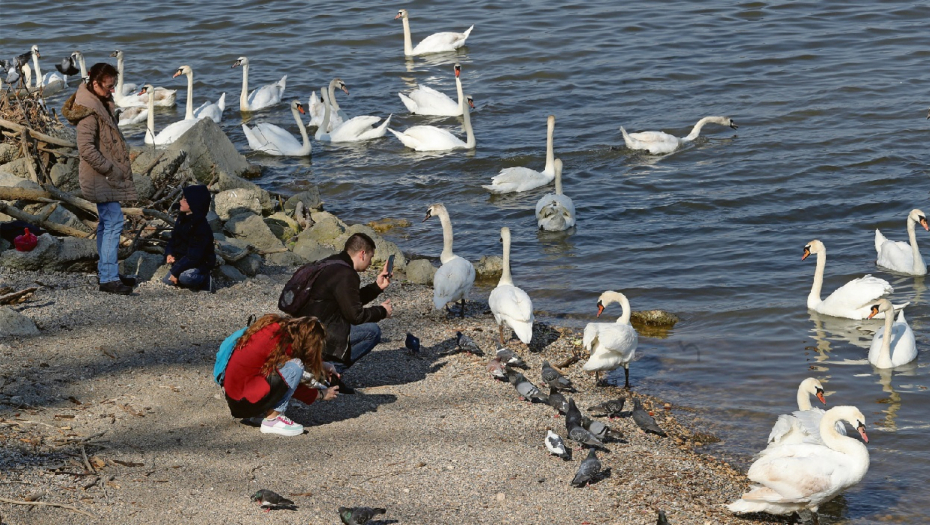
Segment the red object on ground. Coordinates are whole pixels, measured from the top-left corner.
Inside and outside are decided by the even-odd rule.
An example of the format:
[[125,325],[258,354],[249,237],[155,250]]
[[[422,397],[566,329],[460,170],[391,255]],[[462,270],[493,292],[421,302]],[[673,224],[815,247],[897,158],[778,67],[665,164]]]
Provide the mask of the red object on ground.
[[15,237],[14,242],[15,250],[25,252],[32,251],[37,246],[38,240],[36,236],[30,232],[28,228],[25,228],[22,235]]

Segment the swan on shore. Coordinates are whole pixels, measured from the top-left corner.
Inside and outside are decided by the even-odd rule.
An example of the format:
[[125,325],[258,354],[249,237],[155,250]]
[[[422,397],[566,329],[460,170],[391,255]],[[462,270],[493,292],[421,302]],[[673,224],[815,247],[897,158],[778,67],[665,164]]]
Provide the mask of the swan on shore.
[[620,303],[622,310],[622,315],[613,323],[589,323],[585,326],[583,338],[583,347],[591,353],[588,361],[582,366],[582,370],[598,372],[605,371],[609,372],[623,365],[625,372],[625,388],[630,389],[629,376],[629,364],[635,356],[635,351],[638,345],[638,334],[630,323],[631,313],[630,304],[626,296],[620,292],[606,291],[599,296],[597,304],[598,318],[606,307],[613,303]]
[[503,169],[491,179],[491,184],[482,187],[493,193],[498,194],[527,191],[547,184],[553,180],[555,176],[553,140],[555,121],[555,115],[549,115],[547,119],[547,133],[546,162],[542,172],[526,167],[511,167]]
[[680,138],[661,131],[652,131],[629,133],[621,125],[620,129],[626,146],[631,149],[648,151],[652,154],[658,154],[671,153],[684,144],[694,141],[700,134],[701,130],[705,124],[712,123],[728,126],[734,129],[738,128],[735,122],[728,117],[714,116],[708,116],[698,121],[687,136]]
[[464,33],[448,32],[442,32],[433,34],[425,38],[415,47],[412,46],[412,39],[409,24],[409,12],[405,9],[400,9],[394,19],[402,19],[404,35],[404,52],[405,56],[415,56],[428,54],[454,51],[464,46],[466,40],[475,26],[469,27]]
[[497,286],[493,289],[489,297],[488,302],[498,327],[501,346],[505,346],[503,331],[504,324],[510,327],[521,341],[528,346],[531,341],[533,325],[535,321],[532,302],[527,293],[519,287],[514,286],[510,266],[511,233],[509,227],[502,227],[500,239],[503,245],[503,254],[502,275]]
[[885,323],[875,334],[871,343],[868,356],[869,362],[876,367],[885,369],[899,366],[909,363],[917,358],[917,352],[915,336],[905,318],[903,308],[899,313],[897,319],[892,321],[894,316],[892,303],[886,299],[882,299],[871,307],[870,319],[881,311],[885,314]]
[[453,232],[450,218],[448,212],[443,204],[437,203],[428,207],[424,222],[434,216],[439,216],[443,233],[443,250],[440,256],[441,266],[434,275],[434,307],[437,311],[450,302],[461,301],[460,317],[465,318],[465,302],[474,283],[476,275],[474,267],[471,262],[453,253]]
[[875,246],[877,253],[876,265],[894,271],[911,275],[927,275],[927,267],[921,255],[917,245],[915,227],[918,223],[928,231],[930,230],[925,214],[920,209],[914,209],[908,214],[906,226],[909,242],[888,240],[877,228],[875,232]]

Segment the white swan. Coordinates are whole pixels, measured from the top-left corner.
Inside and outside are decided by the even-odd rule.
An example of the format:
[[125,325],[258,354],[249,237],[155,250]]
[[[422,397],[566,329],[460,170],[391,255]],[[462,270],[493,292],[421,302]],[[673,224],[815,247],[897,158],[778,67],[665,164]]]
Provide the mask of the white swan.
[[304,113],[303,105],[296,100],[291,103],[291,110],[300,132],[302,139],[302,143],[297,140],[290,132],[276,125],[267,123],[258,123],[251,129],[243,123],[242,127],[251,149],[271,155],[284,156],[306,156],[311,154],[311,143],[305,127],[299,114]]
[[[885,319],[884,326],[880,328],[873,337],[868,356],[869,362],[878,368],[892,368],[906,364],[917,358],[917,351],[915,337],[904,316],[903,308],[899,313],[897,320],[893,321],[893,305],[886,299],[881,299],[877,304],[872,306],[870,318],[880,311],[885,313]],[[885,336],[890,333],[890,337]]]
[[547,231],[562,231],[572,228],[576,224],[575,213],[575,208],[571,198],[563,194],[561,179],[563,165],[561,159],[555,159],[555,193],[545,194],[536,204],[536,216],[539,229]]
[[[134,92],[136,84],[124,84],[124,53],[120,50],[116,50],[109,56],[117,58],[117,66],[118,74],[117,83],[113,95],[114,100],[119,107],[131,107],[135,106],[146,105],[148,100],[149,96],[135,95]],[[150,90],[146,95],[154,94],[154,105],[160,107],[174,107],[176,103],[177,90],[173,90],[162,87],[155,87],[154,90]]]
[[715,123],[737,129],[738,127],[734,121],[727,117],[712,116],[703,118],[697,122],[687,137],[680,138],[660,131],[650,131],[634,133],[628,133],[622,126],[620,129],[627,147],[636,150],[646,150],[653,154],[671,153],[684,144],[695,140],[699,135],[703,126],[708,123]]
[[909,214],[907,220],[907,228],[909,243],[888,240],[877,228],[875,232],[875,246],[877,253],[877,265],[894,271],[911,275],[927,275],[927,267],[918,249],[916,239],[915,224],[920,223],[926,230],[930,231],[926,216],[920,209],[914,209]]
[[457,102],[445,94],[427,86],[420,86],[408,94],[398,93],[399,97],[410,113],[414,114],[436,116],[459,116],[464,114],[465,106],[465,99],[460,77],[461,71],[461,64],[455,63],[454,68],[455,80],[458,100]]
[[503,325],[507,324],[525,345],[531,343],[534,318],[532,301],[527,293],[513,284],[510,267],[510,257],[511,235],[508,227],[501,227],[501,241],[503,245],[503,258],[502,275],[497,286],[492,291],[488,300],[490,308],[499,327],[500,344],[504,347]]
[[606,291],[599,296],[597,304],[599,318],[605,307],[614,302],[620,303],[622,310],[622,314],[615,323],[588,323],[584,329],[583,342],[584,348],[589,351],[590,357],[582,368],[587,371],[610,371],[623,366],[625,370],[625,388],[630,389],[629,376],[629,363],[633,359],[638,343],[638,334],[630,323],[631,311],[629,302],[624,294],[612,291]]
[[[322,98],[318,98],[315,91],[313,91],[308,102],[308,112],[311,118],[307,125],[309,127],[319,127],[322,123],[325,116],[325,112],[326,104],[322,103]],[[326,133],[343,122],[343,118],[340,113],[345,114],[345,111],[337,110],[330,115],[330,122]],[[330,99],[335,101],[335,90],[337,81],[341,82],[339,78],[331,80],[329,87]],[[321,88],[320,93],[323,98],[326,88]],[[343,87],[344,91],[348,93],[347,88]],[[338,101],[335,106],[338,108]]]
[[30,52],[36,77],[36,88],[41,88],[43,95],[49,96],[59,92],[66,86],[66,77],[55,72],[47,73],[43,75],[40,68],[39,59],[41,56],[37,45],[33,45]]
[[78,64],[80,71],[80,77],[82,81],[88,78],[87,70],[86,65],[85,59],[81,51],[74,51],[71,56],[74,60],[73,61]]
[[119,110],[118,117],[118,127],[127,126],[136,124],[147,121],[149,112],[148,105],[144,106],[134,106],[126,108],[116,108]]
[[225,108],[225,93],[223,93],[216,103],[206,102],[201,105],[197,109],[193,109],[193,72],[191,67],[187,65],[181,65],[172,77],[183,75],[187,76],[188,85],[187,90],[186,113],[185,119],[190,119],[209,118],[217,123],[222,122],[222,114]]
[[[815,395],[822,403],[826,404],[823,387],[820,381],[814,378],[807,378],[799,384],[796,398],[798,410],[790,414],[784,414],[779,416],[768,437],[768,448],[791,444],[808,443],[823,444],[820,434],[819,425],[825,411],[811,405],[810,396]],[[840,434],[845,435],[845,427],[839,422],[835,428]]]
[[197,119],[185,119],[168,125],[163,130],[156,134],[154,130],[154,112],[155,102],[154,89],[151,84],[146,84],[140,94],[148,96],[147,115],[147,127],[144,138],[145,144],[160,146],[167,145],[173,143],[197,123]]
[[281,102],[286,85],[287,74],[285,75],[276,83],[266,85],[254,90],[249,94],[248,89],[249,61],[247,57],[243,56],[238,58],[232,67],[242,66],[243,76],[242,88],[240,96],[240,111],[244,112],[255,111],[272,106]]
[[838,406],[827,411],[820,423],[819,429],[824,445],[806,443],[782,446],[765,450],[749,469],[747,475],[750,480],[758,484],[736,501],[728,505],[729,510],[735,513],[765,512],[770,514],[783,515],[807,509],[813,512],[815,523],[819,522],[816,514],[820,505],[829,501],[846,489],[859,483],[867,472],[870,462],[869,453],[865,445],[855,439],[838,434],[835,429],[836,424],[844,419],[857,428],[866,444],[868,440],[865,430],[865,418],[857,408],[849,406]]
[[[476,142],[470,119],[470,111],[465,111],[463,115],[464,122],[463,126],[466,133],[466,142],[460,139],[447,130],[427,125],[413,126],[402,132],[387,128],[407,147],[419,151],[444,151],[458,149],[475,149]],[[471,96],[467,96],[466,100],[469,106],[473,108],[474,104]]]
[[436,203],[428,207],[424,221],[433,216],[438,216],[442,225],[444,245],[440,258],[442,265],[434,275],[434,307],[438,310],[450,302],[461,301],[461,317],[465,317],[465,302],[474,283],[476,274],[472,263],[465,259],[454,254],[452,250],[453,244],[453,233],[450,217],[444,205]]
[[[333,111],[329,103],[328,94],[323,101],[326,105],[324,113],[324,120],[315,133],[315,139],[319,141],[327,141],[335,143],[346,142],[360,142],[379,138],[384,136],[391,119],[391,114],[380,126],[374,127],[381,117],[369,116],[356,116],[334,127],[329,126]],[[324,129],[332,129],[328,134]]]
[[412,46],[412,41],[409,24],[409,15],[407,9],[400,9],[394,19],[402,19],[404,34],[404,52],[405,56],[416,56],[433,53],[450,52],[462,47],[473,29],[474,25],[468,28],[464,33],[448,32],[435,33],[425,38],[415,47]]
[[553,138],[555,122],[555,115],[549,115],[547,119],[547,132],[546,163],[542,172],[524,167],[512,167],[503,169],[491,179],[491,184],[482,186],[491,192],[498,194],[527,191],[547,184],[552,181],[555,176],[554,161]]
[[[805,246],[802,260],[806,259],[812,253],[818,255],[812,288],[807,300],[807,307],[822,314],[852,319],[869,319],[870,305],[882,296],[893,293],[893,287],[885,280],[868,275],[851,281],[839,288],[824,300],[820,298],[826,261],[826,250],[823,244],[818,240],[813,240]],[[896,310],[906,305],[895,305]],[[884,314],[880,313],[876,318],[883,318]]]

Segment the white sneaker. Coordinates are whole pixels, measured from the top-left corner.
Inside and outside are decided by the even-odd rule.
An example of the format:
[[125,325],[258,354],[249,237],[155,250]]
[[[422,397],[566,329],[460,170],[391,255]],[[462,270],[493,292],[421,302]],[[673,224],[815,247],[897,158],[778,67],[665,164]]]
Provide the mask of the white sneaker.
[[296,436],[303,433],[303,426],[294,422],[282,414],[280,414],[275,418],[270,420],[268,419],[263,419],[260,429],[262,433],[270,433],[288,436]]

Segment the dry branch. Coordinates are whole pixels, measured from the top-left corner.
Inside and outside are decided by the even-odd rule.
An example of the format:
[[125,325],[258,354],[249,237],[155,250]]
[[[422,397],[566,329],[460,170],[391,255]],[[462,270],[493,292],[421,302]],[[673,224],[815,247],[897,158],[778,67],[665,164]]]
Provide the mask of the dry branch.
[[14,500],[4,498],[0,498],[0,502],[19,505],[48,506],[68,509],[78,513],[86,515],[93,518],[94,515],[70,505],[50,502],[34,502]]
[[34,130],[25,126],[0,118],[0,126],[10,129],[17,132],[22,132],[23,129],[28,129],[30,134],[37,139],[47,143],[70,148],[77,149],[77,145],[66,140],[54,137]]
[[88,238],[92,235],[80,230],[45,220],[40,217],[25,212],[6,203],[0,202],[0,212],[4,213],[17,219],[22,220],[41,227],[46,230],[65,235],[81,238]]
[[33,295],[38,289],[38,287],[32,287],[16,292],[10,293],[0,296],[0,305],[17,304],[24,301]]

